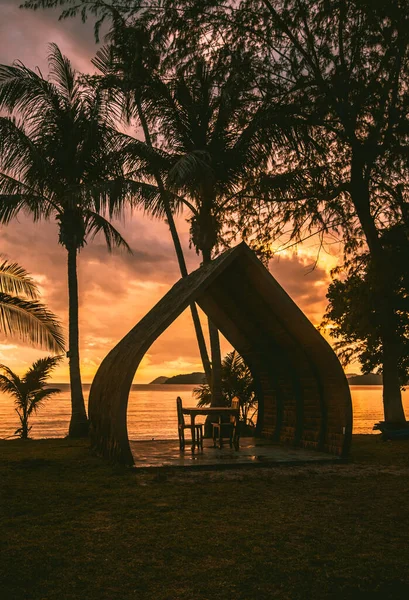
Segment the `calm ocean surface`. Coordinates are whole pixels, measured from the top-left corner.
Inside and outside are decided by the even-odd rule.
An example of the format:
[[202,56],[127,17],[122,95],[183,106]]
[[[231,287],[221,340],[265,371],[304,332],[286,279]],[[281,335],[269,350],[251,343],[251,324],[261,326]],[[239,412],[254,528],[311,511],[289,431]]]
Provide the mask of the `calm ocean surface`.
[[[177,424],[175,400],[178,395],[182,396],[183,403],[187,406],[194,406],[196,402],[192,396],[193,385],[150,385],[134,384],[130,395],[128,409],[128,429],[130,439],[177,439]],[[62,393],[48,402],[31,421],[32,429],[29,435],[33,438],[41,438],[64,437],[67,433],[70,414],[70,398],[68,385],[61,385]],[[372,433],[373,423],[383,419],[382,398],[382,386],[351,386],[354,414],[354,433]],[[12,398],[0,393],[0,438],[5,438],[12,435],[19,425],[18,417],[15,412]],[[409,389],[402,393],[407,418],[409,419]],[[87,401],[90,386],[84,384],[84,394]]]

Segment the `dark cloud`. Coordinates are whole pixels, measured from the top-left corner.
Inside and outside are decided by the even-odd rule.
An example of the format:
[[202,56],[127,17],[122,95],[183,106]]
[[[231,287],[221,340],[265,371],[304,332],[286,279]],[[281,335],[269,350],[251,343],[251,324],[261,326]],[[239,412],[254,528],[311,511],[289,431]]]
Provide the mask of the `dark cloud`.
[[269,267],[270,271],[284,289],[298,305],[314,324],[318,324],[321,320],[325,309],[326,301],[325,296],[329,281],[329,276],[327,271],[323,268],[315,265],[314,261],[309,256],[293,254],[282,256],[278,255],[270,262]]

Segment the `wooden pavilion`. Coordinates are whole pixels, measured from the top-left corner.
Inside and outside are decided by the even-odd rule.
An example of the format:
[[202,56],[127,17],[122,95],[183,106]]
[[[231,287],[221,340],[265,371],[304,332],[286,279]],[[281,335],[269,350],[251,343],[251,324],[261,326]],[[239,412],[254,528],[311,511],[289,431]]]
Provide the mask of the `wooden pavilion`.
[[143,357],[151,345],[176,318],[193,302],[197,303],[247,363],[256,382],[259,405],[257,434],[283,444],[289,444],[344,457],[348,456],[352,430],[352,407],[348,383],[338,359],[330,346],[244,242],[220,256],[210,264],[198,269],[176,283],[171,289],[133,329],[113,348],[100,365],[91,387],[89,399],[89,411],[92,445],[99,454],[131,466],[134,462],[127,434],[127,410],[128,398],[134,376]]

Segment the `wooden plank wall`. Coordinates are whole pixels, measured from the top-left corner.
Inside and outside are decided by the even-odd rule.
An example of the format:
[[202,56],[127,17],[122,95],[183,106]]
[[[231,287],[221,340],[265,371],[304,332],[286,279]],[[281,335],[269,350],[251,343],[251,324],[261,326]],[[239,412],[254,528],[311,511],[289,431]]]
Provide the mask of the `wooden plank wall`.
[[255,269],[254,260],[242,260],[231,263],[220,278],[215,279],[198,302],[206,313],[210,315],[223,334],[242,355],[258,379],[262,394],[263,405],[261,435],[286,443],[324,451],[338,455],[345,455],[348,451],[348,437],[352,426],[349,389],[341,367],[331,348],[288,296],[263,267]]

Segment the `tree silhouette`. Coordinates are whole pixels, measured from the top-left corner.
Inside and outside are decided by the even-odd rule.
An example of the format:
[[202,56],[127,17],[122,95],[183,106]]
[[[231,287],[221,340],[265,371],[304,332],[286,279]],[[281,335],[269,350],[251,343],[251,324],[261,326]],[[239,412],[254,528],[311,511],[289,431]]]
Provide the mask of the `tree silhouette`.
[[[102,22],[107,19],[114,23],[114,33],[110,35],[120,49],[122,70],[127,72],[126,89],[134,103],[146,140],[144,149],[139,141],[129,144],[127,160],[136,159],[140,175],[140,158],[144,158],[149,166],[145,171],[149,185],[133,186],[149,211],[165,213],[172,229],[168,203],[172,201],[173,206],[183,203],[191,212],[191,241],[205,263],[209,262],[223,237],[223,227],[229,216],[234,238],[234,228],[243,198],[249,197],[257,174],[264,170],[269,161],[272,147],[282,145],[284,140],[294,150],[302,143],[294,128],[303,124],[302,120],[294,121],[292,113],[286,110],[286,99],[275,91],[266,99],[261,83],[245,48],[237,44],[233,51],[220,35],[212,48],[206,48],[200,28],[187,28],[183,20],[185,6],[193,12],[193,19],[200,16],[194,5],[183,2],[176,9],[172,3],[165,2],[159,6],[154,2],[138,3],[73,3],[68,0],[60,16],[65,19],[81,13],[83,20],[89,15],[96,16],[95,30],[97,35]],[[221,365],[220,344],[217,329],[209,322],[209,330],[212,355],[212,376],[215,404],[221,401]],[[149,30],[160,56],[150,53],[143,54],[141,41]],[[58,5],[54,0],[33,0],[24,4],[28,8],[49,7]],[[105,70],[107,57],[100,54],[95,64]],[[123,27],[124,20],[131,23],[132,27]],[[160,140],[159,147],[152,144],[152,140]],[[141,95],[143,87],[150,93]],[[158,72],[158,60],[162,66]]]
[[23,439],[27,439],[31,427],[29,427],[29,419],[32,414],[37,412],[43,405],[45,401],[61,391],[60,389],[45,387],[51,372],[61,360],[61,356],[42,358],[36,361],[21,378],[5,365],[0,364],[0,391],[13,396],[17,413],[21,423],[21,427],[14,432]]
[[0,117],[0,221],[6,224],[22,211],[31,214],[35,220],[54,217],[58,226],[60,243],[68,252],[69,324],[69,361],[72,407],[69,435],[76,437],[87,435],[88,423],[82,391],[79,354],[77,255],[86,242],[100,232],[104,235],[109,251],[115,246],[129,247],[119,233],[103,215],[108,211],[113,215],[121,209],[120,168],[114,159],[118,144],[118,136],[113,120],[103,99],[96,91],[80,82],[80,78],[55,44],[51,44],[49,56],[50,79],[46,80],[40,73],[30,70],[21,63],[0,66],[0,108],[18,115],[19,121],[12,117]]
[[[243,219],[237,226],[260,234],[259,245],[267,245],[290,224],[294,241],[301,239],[305,230],[325,232],[337,231],[342,232],[346,253],[354,253],[363,243],[368,249],[377,278],[372,287],[382,345],[384,387],[383,396],[386,419],[398,424],[405,421],[399,382],[399,341],[396,331],[396,319],[387,253],[382,244],[382,230],[399,221],[407,222],[407,184],[408,129],[407,122],[409,71],[409,4],[403,1],[390,2],[306,0],[244,0],[238,3],[230,1],[220,3],[204,0],[200,4],[186,0],[179,4],[178,16],[171,12],[170,3],[165,1],[160,15],[151,8],[150,17],[159,31],[174,31],[174,43],[188,48],[200,44],[218,45],[221,36],[232,49],[245,47],[259,71],[257,82],[261,94],[273,97],[276,92],[286,98],[288,109],[299,115],[313,131],[314,143],[301,156],[289,151],[271,158],[278,162],[276,171],[260,178],[259,186],[248,199],[247,210],[242,210]],[[195,32],[188,26],[194,19],[197,24]]]
[[[159,77],[150,83],[144,101],[150,106],[146,116],[158,141],[156,146],[151,145],[148,153],[139,142],[130,142],[126,150],[128,165],[135,161],[135,168],[151,181],[156,173],[160,173],[167,190],[172,193],[174,205],[184,205],[190,213],[190,225],[191,241],[204,264],[208,264],[223,241],[223,225],[228,211],[236,207],[245,180],[248,187],[249,181],[267,162],[273,142],[281,143],[285,135],[278,125],[274,133],[272,127],[267,137],[263,125],[266,113],[259,107],[259,98],[253,94],[253,86],[244,67],[245,55],[231,54],[227,48],[223,48],[205,60],[200,57],[183,66],[168,80]],[[216,405],[221,402],[221,358],[218,331],[210,321],[209,326],[212,360],[213,397]],[[158,203],[159,189],[155,194],[150,187],[146,193],[141,193],[141,199],[147,209],[155,212],[162,209]]]
[[[379,174],[386,173],[388,163],[407,153],[408,131],[406,117],[408,102],[409,63],[407,50],[409,46],[409,8],[407,3],[338,2],[329,4],[323,0],[297,0],[275,5],[266,0],[251,5],[262,9],[273,31],[271,35],[263,28],[259,30],[266,44],[270,42],[282,53],[281,68],[293,82],[289,85],[292,102],[300,107],[307,120],[316,125],[316,142],[320,149],[311,166],[316,170],[309,189],[304,189],[305,206],[295,209],[305,215],[307,210],[327,224],[334,215],[342,225],[346,243],[353,251],[361,233],[369,250],[372,267],[376,273],[372,288],[382,347],[385,416],[387,421],[399,423],[405,420],[401,399],[399,375],[399,345],[388,255],[382,243],[382,229],[390,222],[383,208],[384,195],[379,193]],[[331,175],[324,184],[323,171]],[[319,177],[321,185],[314,185]]]
[[[150,86],[154,85],[159,76],[158,71],[159,57],[150,39],[149,32],[143,28],[128,26],[117,12],[113,9],[113,27],[109,35],[110,45],[102,48],[92,62],[102,74],[102,78],[97,78],[97,84],[104,90],[109,92],[109,101],[114,108],[119,111],[125,122],[142,128],[145,143],[148,149],[153,149],[151,129],[146,115],[149,111],[149,102],[146,101]],[[185,259],[173,215],[174,208],[173,195],[166,189],[160,170],[153,165],[152,174],[156,189],[139,181],[139,187],[132,186],[136,196],[157,215],[165,217],[168,224],[175,250],[181,275],[184,278],[188,273]],[[190,307],[203,366],[209,385],[212,378],[211,367],[197,308],[194,302]],[[153,193],[160,201],[153,207],[148,199]],[[138,143],[135,138],[134,143]]]
[[[375,370],[382,372],[383,364],[383,354],[381,332],[373,289],[377,278],[377,273],[371,264],[369,252],[365,252],[352,259],[330,284],[327,296],[329,302],[322,325],[329,326],[329,333],[336,341],[336,349],[343,363],[347,364],[353,360],[358,360],[364,373],[369,373]],[[382,242],[385,252],[389,255],[390,281],[393,286],[394,307],[396,320],[395,328],[399,342],[399,377],[401,386],[406,385],[409,378],[409,304],[408,300],[409,284],[409,273],[407,267],[409,256],[404,228],[402,225],[396,225],[382,233]]]

